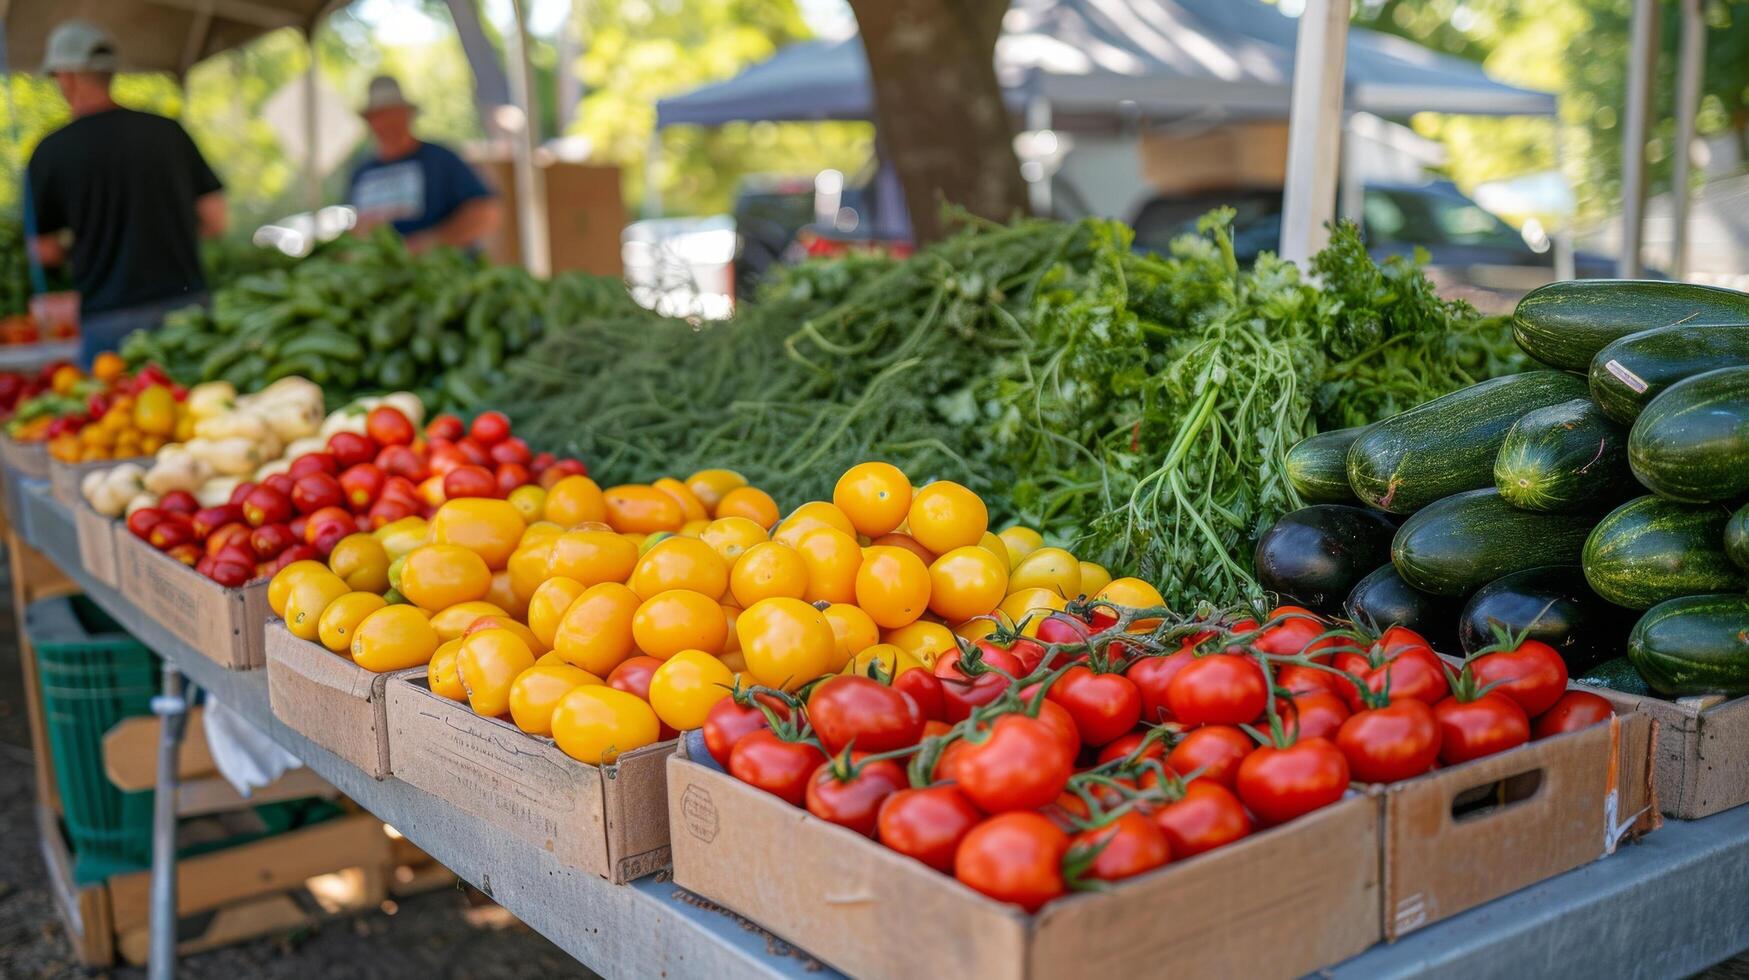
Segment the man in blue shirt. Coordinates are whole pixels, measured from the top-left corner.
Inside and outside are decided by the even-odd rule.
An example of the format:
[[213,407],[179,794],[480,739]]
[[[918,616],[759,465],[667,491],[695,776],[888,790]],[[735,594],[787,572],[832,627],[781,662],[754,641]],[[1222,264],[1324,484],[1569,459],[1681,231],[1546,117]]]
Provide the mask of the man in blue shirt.
[[407,102],[396,79],[381,75],[370,82],[366,104],[362,113],[376,140],[376,154],[353,171],[348,198],[357,213],[357,231],[367,232],[387,222],[403,236],[409,249],[416,254],[439,244],[472,249],[497,228],[501,218],[500,205],[475,172],[450,149],[418,140],[411,130],[416,108]]

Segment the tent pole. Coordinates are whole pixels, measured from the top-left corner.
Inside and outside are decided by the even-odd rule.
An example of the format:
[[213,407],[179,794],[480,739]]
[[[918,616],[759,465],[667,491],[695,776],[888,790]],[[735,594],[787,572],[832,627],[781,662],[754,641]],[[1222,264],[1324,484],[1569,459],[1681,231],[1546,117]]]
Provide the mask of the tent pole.
[[516,23],[505,36],[511,68],[509,75],[511,100],[521,115],[521,128],[512,141],[514,181],[516,193],[522,264],[534,276],[547,276],[551,270],[544,179],[534,158],[539,138],[539,122],[533,102],[531,71],[527,55],[528,40],[523,0],[511,0],[511,11]]
[[[1562,217],[1560,225],[1552,235],[1554,275],[1557,280],[1570,280],[1576,278],[1576,265],[1573,232],[1574,215],[1570,212]],[[1566,152],[1563,126],[1558,116],[1554,120],[1552,141],[1556,172],[1566,181]]]
[[1338,169],[1340,190],[1338,208],[1341,217],[1358,225],[1362,223],[1364,212],[1364,180],[1359,165],[1360,145],[1362,138],[1354,126],[1354,113],[1345,113],[1343,117]]
[[322,207],[323,200],[322,175],[320,171],[318,144],[320,129],[320,114],[318,102],[318,77],[317,52],[314,40],[315,25],[305,34],[309,57],[309,64],[302,77],[304,145],[305,149],[304,174],[306,203],[312,214]]
[[1647,177],[1645,153],[1649,123],[1652,81],[1656,66],[1659,37],[1659,0],[1634,0],[1630,32],[1630,46],[1623,133],[1621,252],[1618,257],[1618,276],[1635,279],[1643,273],[1642,255]]
[[646,219],[661,217],[663,212],[662,194],[659,181],[663,152],[662,129],[657,128],[652,130],[644,162],[644,179],[642,217]]
[[[1034,215],[1048,218],[1052,213],[1052,174],[1041,164],[1036,178],[1028,181],[1029,205]],[[1025,109],[1025,128],[1034,134],[1052,129],[1052,107],[1048,98],[1041,94],[1034,94],[1027,102]]]
[[1339,145],[1341,141],[1344,80],[1349,4],[1344,0],[1308,0],[1299,20],[1291,101],[1280,254],[1291,262],[1304,262],[1327,243],[1327,224],[1334,215]]
[[1676,126],[1673,160],[1671,276],[1678,280],[1684,279],[1688,270],[1688,242],[1691,196],[1690,189],[1691,151],[1696,133],[1696,119],[1705,63],[1706,28],[1701,0],[1682,0],[1680,43],[1678,58],[1678,83],[1675,108]]

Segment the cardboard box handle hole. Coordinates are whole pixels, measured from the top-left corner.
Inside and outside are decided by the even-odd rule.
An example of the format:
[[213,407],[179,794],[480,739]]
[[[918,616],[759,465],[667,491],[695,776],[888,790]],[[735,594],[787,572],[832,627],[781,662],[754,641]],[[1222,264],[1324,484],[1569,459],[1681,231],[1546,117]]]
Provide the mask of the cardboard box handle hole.
[[1450,808],[1450,814],[1454,823],[1462,823],[1482,819],[1529,802],[1541,793],[1545,781],[1543,769],[1538,768],[1466,789],[1454,794]]

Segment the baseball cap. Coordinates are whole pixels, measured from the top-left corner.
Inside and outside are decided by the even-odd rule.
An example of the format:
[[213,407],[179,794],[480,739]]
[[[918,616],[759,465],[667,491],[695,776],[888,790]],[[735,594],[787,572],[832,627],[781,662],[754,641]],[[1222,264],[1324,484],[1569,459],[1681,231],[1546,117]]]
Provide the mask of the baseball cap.
[[404,107],[413,108],[412,104],[406,100],[398,82],[393,76],[381,75],[371,79],[368,86],[366,102],[360,112],[366,115],[380,109]]
[[48,38],[42,72],[46,74],[57,72],[89,72],[112,73],[119,69],[115,42],[106,32],[91,23],[81,20],[70,20],[57,25]]

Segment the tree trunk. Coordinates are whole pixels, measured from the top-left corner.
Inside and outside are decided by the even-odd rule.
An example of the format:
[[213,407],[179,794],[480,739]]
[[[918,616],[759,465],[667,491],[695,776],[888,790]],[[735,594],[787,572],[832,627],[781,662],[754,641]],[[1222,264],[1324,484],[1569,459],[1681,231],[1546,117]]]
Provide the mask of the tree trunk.
[[851,0],[871,72],[879,140],[902,184],[916,239],[922,243],[942,237],[941,204],[951,202],[987,219],[1006,220],[1027,210],[1027,195],[1013,147],[1014,129],[994,70],[994,48],[1010,0]]
[[495,109],[512,103],[507,73],[495,47],[487,35],[480,14],[477,0],[445,0],[458,34],[459,40],[474,77],[474,99],[483,132],[489,140],[496,141],[507,136],[495,117]]

